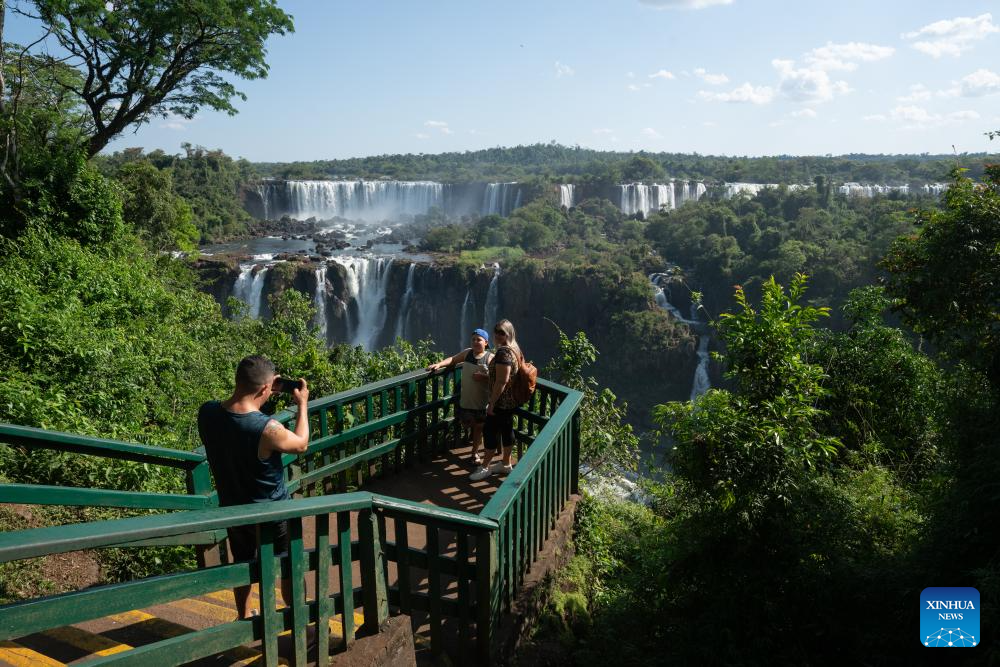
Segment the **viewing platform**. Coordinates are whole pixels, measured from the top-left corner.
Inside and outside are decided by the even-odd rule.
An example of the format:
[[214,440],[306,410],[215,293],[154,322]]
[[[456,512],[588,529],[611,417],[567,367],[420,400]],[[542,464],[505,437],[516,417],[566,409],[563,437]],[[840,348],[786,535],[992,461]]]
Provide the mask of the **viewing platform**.
[[[515,417],[517,463],[509,474],[470,482],[469,447],[454,416],[459,377],[452,371],[417,371],[309,402],[311,443],[306,454],[283,456],[286,482],[293,500],[220,508],[203,451],[181,451],[0,424],[0,445],[129,461],[173,469],[185,479],[187,494],[154,493],[109,489],[0,484],[0,503],[127,508],[152,511],[136,517],[0,533],[0,563],[94,549],[164,545],[194,545],[200,567],[0,606],[0,665],[119,665],[325,664],[350,659],[355,643],[410,623],[419,654],[429,659],[446,653],[451,664],[487,665],[498,662],[498,631],[509,618],[513,603],[578,488],[581,393],[540,379],[536,393]],[[256,561],[230,563],[225,553],[226,528],[264,523],[257,536],[261,557]],[[237,621],[232,587],[254,584],[251,607],[260,610],[255,618]],[[290,521],[289,554],[276,557],[270,521]],[[282,605],[278,579],[290,579],[293,599]],[[273,416],[290,427],[298,415],[285,411]]]

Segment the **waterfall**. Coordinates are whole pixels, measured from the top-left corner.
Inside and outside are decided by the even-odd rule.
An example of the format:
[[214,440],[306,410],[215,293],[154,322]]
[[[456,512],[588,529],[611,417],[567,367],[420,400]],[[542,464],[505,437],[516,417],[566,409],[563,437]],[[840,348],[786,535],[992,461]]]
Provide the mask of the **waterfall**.
[[663,286],[664,279],[668,279],[672,276],[662,273],[653,273],[648,277],[654,288],[654,296],[656,304],[661,308],[668,311],[673,319],[690,326],[699,323],[695,314],[696,305],[692,305],[692,318],[685,318],[680,311],[669,301],[669,285]]
[[561,207],[570,208],[574,206],[575,185],[571,184],[559,184],[559,203]]
[[[332,259],[346,269],[347,305],[347,335],[352,346],[362,346],[369,351],[374,350],[384,327],[387,315],[386,293],[387,279],[390,273],[393,257],[346,257],[342,256]],[[350,305],[350,300],[354,301],[357,312],[357,321],[352,321]]]
[[252,318],[259,318],[263,309],[263,295],[264,279],[269,269],[269,266],[262,266],[255,272],[250,288],[247,302],[250,306],[249,315]]
[[690,397],[692,402],[712,388],[708,374],[708,364],[710,356],[708,351],[709,337],[707,333],[702,333],[699,337],[699,342],[697,352],[698,364],[695,371]]
[[699,332],[697,354],[698,362],[693,379],[690,400],[694,400],[708,391],[711,387],[708,371],[708,365],[710,357],[708,350],[710,339],[708,332],[700,320],[698,315],[699,303],[692,302],[691,307],[690,318],[685,318],[678,309],[669,300],[669,284],[664,285],[664,280],[670,278],[669,274],[659,273],[653,273],[648,277],[654,288],[655,300],[658,306],[669,312],[672,318]]
[[240,273],[235,282],[232,291],[232,296],[248,305],[248,316],[252,318],[258,318],[263,309],[263,289],[265,277],[269,267],[265,265],[259,267],[253,264],[240,265]]
[[484,328],[489,332],[498,320],[498,310],[499,306],[498,299],[498,287],[501,269],[498,263],[493,263],[494,273],[488,288],[484,312]]
[[324,343],[328,345],[328,326],[326,304],[326,289],[327,267],[325,263],[315,270],[316,282],[316,288],[314,296],[314,303],[316,310],[316,319],[320,336]]
[[909,185],[892,186],[875,184],[863,184],[852,182],[847,182],[837,188],[839,193],[846,196],[870,198],[876,195],[887,195],[895,192],[901,194],[905,195],[909,193]]
[[675,188],[675,201],[678,208],[688,201],[698,201],[706,193],[707,189],[703,182],[691,181],[686,183],[683,181],[678,181],[674,184]]
[[459,350],[463,349],[468,346],[471,333],[475,326],[474,318],[475,304],[471,289],[469,288],[462,306],[460,326],[460,337]]
[[394,338],[401,338],[406,339],[409,331],[409,324],[408,320],[412,303],[414,288],[414,278],[416,263],[411,262],[408,268],[405,289],[398,315]]
[[261,197],[266,218],[277,218],[286,215],[294,219],[303,220],[312,217],[323,219],[339,217],[369,221],[377,221],[396,218],[402,215],[417,215],[426,213],[432,207],[442,207],[444,203],[444,186],[440,183],[429,181],[343,181],[290,180],[286,181],[270,181],[260,184],[257,190]]
[[640,183],[618,185],[620,193],[620,209],[626,215],[634,215],[641,213],[645,216],[661,210],[671,210],[675,209],[674,188],[672,183],[647,185]]
[[509,216],[512,211],[521,205],[522,194],[517,182],[507,182],[503,183],[488,183],[486,187],[480,212],[482,216],[495,214],[504,217]]
[[250,294],[250,290],[253,280],[252,273],[254,266],[253,264],[240,266],[240,273],[234,283],[231,294],[235,298],[249,305]]

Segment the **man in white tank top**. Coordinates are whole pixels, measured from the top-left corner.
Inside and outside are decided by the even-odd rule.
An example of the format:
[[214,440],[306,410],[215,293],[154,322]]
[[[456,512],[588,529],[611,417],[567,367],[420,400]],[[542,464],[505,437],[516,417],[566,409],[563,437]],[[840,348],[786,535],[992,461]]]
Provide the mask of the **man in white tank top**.
[[452,368],[461,365],[461,391],[457,415],[463,425],[471,430],[472,442],[472,463],[479,465],[482,460],[480,453],[483,440],[483,428],[486,418],[486,410],[489,400],[488,365],[493,355],[486,350],[489,343],[489,334],[483,329],[479,328],[474,330],[471,336],[470,347],[442,361],[428,366],[427,371],[435,371],[445,367]]

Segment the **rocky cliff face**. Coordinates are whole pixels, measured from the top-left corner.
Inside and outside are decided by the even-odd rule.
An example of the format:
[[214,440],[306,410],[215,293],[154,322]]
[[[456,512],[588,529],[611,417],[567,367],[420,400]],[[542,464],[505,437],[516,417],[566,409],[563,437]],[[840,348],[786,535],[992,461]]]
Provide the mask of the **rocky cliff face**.
[[[582,329],[601,353],[593,371],[600,381],[637,408],[665,401],[688,399],[697,362],[697,338],[683,325],[679,325],[654,303],[652,287],[640,276],[613,276],[595,269],[544,269],[529,262],[496,272],[495,267],[412,263],[405,259],[340,257],[324,263],[292,256],[286,261],[253,267],[231,259],[201,259],[196,266],[205,279],[203,288],[225,307],[227,297],[257,294],[256,312],[268,318],[267,296],[292,288],[309,296],[325,319],[316,323],[331,344],[345,342],[375,348],[391,344],[397,335],[411,341],[430,338],[443,354],[453,354],[466,345],[473,328],[483,326],[492,332],[494,317],[511,319],[527,357],[541,368],[558,353],[558,328],[571,336]],[[249,288],[254,278],[264,270],[258,294]]]

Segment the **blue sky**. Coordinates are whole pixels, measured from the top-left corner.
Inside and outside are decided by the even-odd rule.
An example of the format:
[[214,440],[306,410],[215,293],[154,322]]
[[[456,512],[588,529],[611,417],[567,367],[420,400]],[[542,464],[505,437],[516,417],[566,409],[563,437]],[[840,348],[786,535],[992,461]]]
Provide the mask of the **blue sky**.
[[[593,148],[737,155],[952,152],[998,150],[982,133],[1000,125],[1000,15],[989,1],[869,1],[813,2],[774,0],[509,0],[503,3],[441,0],[433,2],[285,0],[279,4],[295,18],[296,33],[269,40],[270,78],[238,85],[248,96],[236,117],[204,112],[191,122],[160,118],[111,144],[112,150],[136,145],[175,152],[186,141],[258,161],[288,161],[413,152],[432,153],[554,140]],[[7,26],[13,40],[26,28],[10,18]]]

